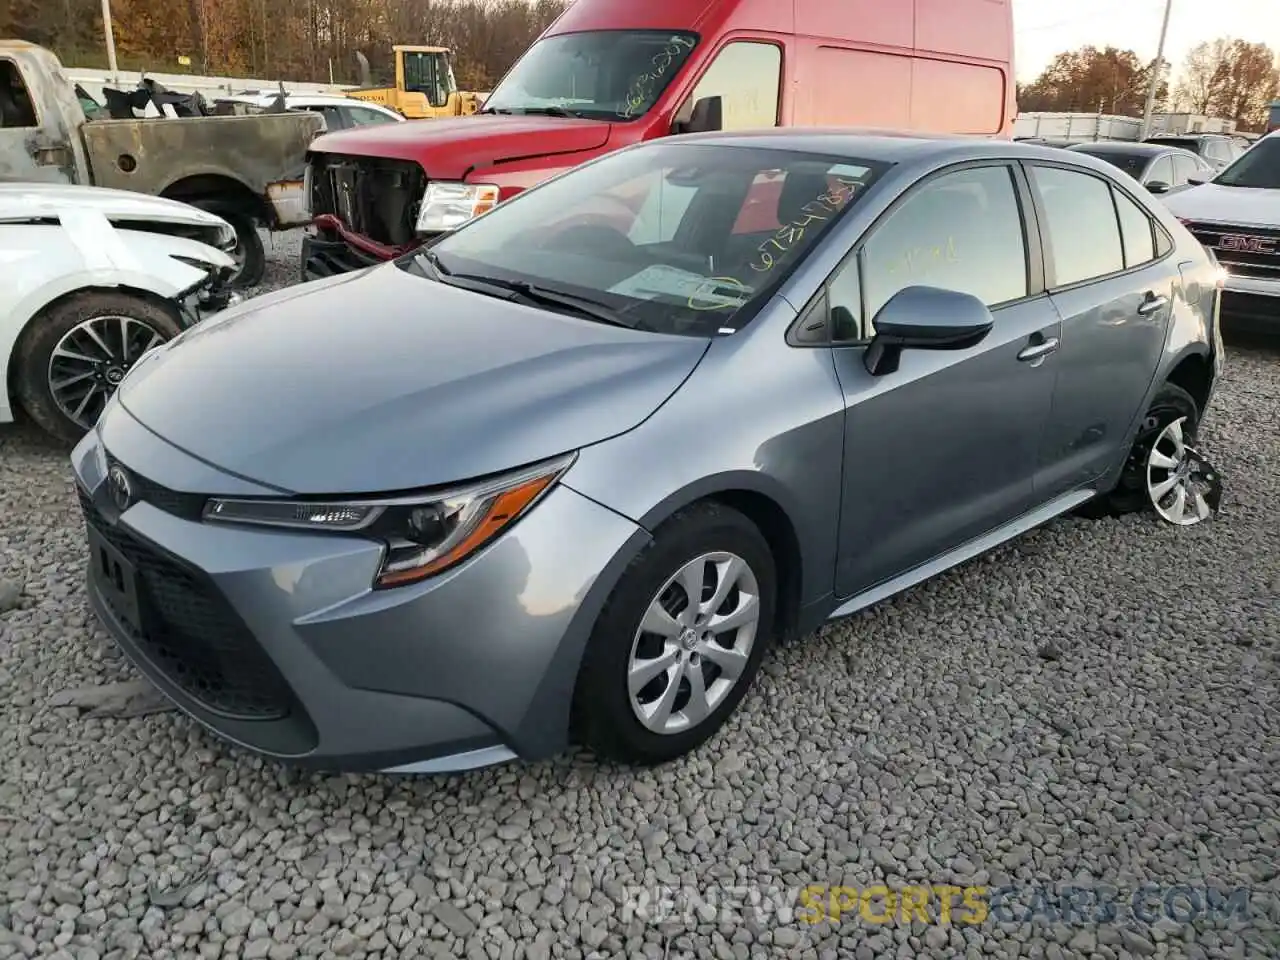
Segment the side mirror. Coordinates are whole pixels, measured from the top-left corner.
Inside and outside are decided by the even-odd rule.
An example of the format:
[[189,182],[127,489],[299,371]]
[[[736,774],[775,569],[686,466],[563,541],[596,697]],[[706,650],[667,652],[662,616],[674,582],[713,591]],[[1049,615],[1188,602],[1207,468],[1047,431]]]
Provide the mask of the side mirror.
[[1169,192],[1171,188],[1170,184],[1162,181],[1151,181],[1146,185],[1149,192],[1153,194],[1165,194]]
[[693,105],[692,110],[687,120],[676,122],[673,126],[676,133],[714,132],[723,129],[723,100],[720,95],[699,98]]
[[1207,181],[1203,175],[1196,175],[1187,177],[1187,183],[1192,186],[1197,186],[1204,185]]
[[901,352],[905,348],[940,350],[966,349],[980,342],[994,326],[994,318],[985,304],[972,295],[956,291],[924,286],[912,286],[899,291],[881,309],[873,321],[875,334],[864,356],[865,367],[873,377],[896,372]]

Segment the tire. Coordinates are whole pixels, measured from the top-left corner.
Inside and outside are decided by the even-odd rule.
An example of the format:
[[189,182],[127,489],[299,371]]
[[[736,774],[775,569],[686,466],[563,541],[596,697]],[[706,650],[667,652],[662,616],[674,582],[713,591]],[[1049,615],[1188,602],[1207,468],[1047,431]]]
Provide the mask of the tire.
[[1173,383],[1165,383],[1155,395],[1140,426],[1123,471],[1117,484],[1111,491],[1097,497],[1082,509],[1083,515],[1095,517],[1114,517],[1143,511],[1152,508],[1146,485],[1145,467],[1151,445],[1165,427],[1177,419],[1186,417],[1187,426],[1184,431],[1189,445],[1194,445],[1200,422],[1200,412],[1194,398],[1184,389]]
[[[746,694],[774,634],[777,586],[776,566],[767,542],[756,526],[741,513],[716,503],[702,503],[680,512],[659,528],[652,541],[629,565],[596,622],[578,675],[573,704],[573,737],[603,759],[639,765],[666,763],[695,749],[715,734]],[[758,605],[754,631],[747,627],[726,630],[717,641],[704,639],[692,650],[682,648],[677,638],[667,640],[639,629],[651,605],[662,599],[679,620],[686,592],[672,581],[685,566],[710,555],[717,566],[705,591],[717,585],[717,576],[735,557],[746,569],[719,609],[723,616],[747,605],[753,582]],[[663,700],[663,693],[676,692],[668,731],[660,731],[641,722],[627,681],[633,650],[647,658],[663,651],[678,658],[667,672],[656,672],[637,698],[649,710]],[[691,701],[689,677],[702,676],[710,710],[695,723],[686,714]],[[728,642],[740,653],[733,660],[741,669],[734,680],[721,665],[730,663]],[[708,654],[709,642],[719,645],[715,655]],[[710,592],[704,592],[703,601],[713,599]]]
[[[157,346],[177,336],[181,329],[177,318],[160,304],[132,295],[113,291],[87,291],[58,302],[31,320],[19,337],[13,357],[11,387],[22,409],[44,431],[71,444],[79,440],[93,424],[119,381],[146,348]],[[103,360],[95,366],[63,357],[54,366],[54,353],[66,337],[78,355]],[[115,353],[112,359],[83,330],[95,321],[94,330]],[[73,415],[83,383],[89,383],[91,391],[78,421]],[[54,382],[79,377],[77,381],[55,394]],[[127,330],[129,349],[124,351],[117,338],[122,329]]]
[[234,228],[238,243],[231,255],[237,260],[238,268],[229,281],[229,286],[235,289],[244,289],[258,285],[262,281],[266,266],[265,248],[254,218],[244,212],[242,208],[228,205],[220,201],[197,201],[193,205],[222,217]]

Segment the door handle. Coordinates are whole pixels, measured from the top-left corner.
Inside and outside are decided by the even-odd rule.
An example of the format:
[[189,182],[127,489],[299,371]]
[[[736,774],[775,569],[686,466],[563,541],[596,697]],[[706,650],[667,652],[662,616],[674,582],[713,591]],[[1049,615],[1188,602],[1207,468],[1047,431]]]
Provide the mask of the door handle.
[[1060,342],[1058,338],[1047,338],[1040,342],[1026,346],[1017,356],[1017,360],[1025,362],[1035,362],[1041,360],[1059,348]]
[[1149,293],[1138,308],[1138,314],[1142,316],[1149,316],[1161,310],[1169,304],[1169,298],[1166,296]]

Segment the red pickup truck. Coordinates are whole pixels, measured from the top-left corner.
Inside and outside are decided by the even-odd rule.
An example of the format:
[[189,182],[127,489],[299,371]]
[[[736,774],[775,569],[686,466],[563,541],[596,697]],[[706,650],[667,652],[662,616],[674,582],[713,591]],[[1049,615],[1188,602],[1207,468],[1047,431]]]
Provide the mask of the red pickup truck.
[[332,133],[314,141],[309,152],[306,190],[314,223],[304,242],[302,272],[307,279],[353,270],[393,258],[457,226],[519,192],[599,155],[647,139],[686,132],[783,126],[872,127],[1002,137],[1011,136],[1015,109],[1012,0],[601,0],[577,0],[533,44],[493,90],[479,113],[466,118],[425,120]]

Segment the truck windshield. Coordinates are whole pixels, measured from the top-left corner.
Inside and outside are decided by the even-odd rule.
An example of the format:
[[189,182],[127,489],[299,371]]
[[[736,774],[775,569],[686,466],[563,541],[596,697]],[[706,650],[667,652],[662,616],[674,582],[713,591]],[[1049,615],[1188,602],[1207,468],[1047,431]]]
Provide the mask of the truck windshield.
[[1280,138],[1268,138],[1258,142],[1215,178],[1213,182],[1221,186],[1267,189],[1280,189]]
[[699,40],[696,34],[667,31],[613,30],[572,33],[548,37],[536,42],[487,99],[483,113],[529,113],[552,112],[613,121],[633,120],[647,113],[680,70]]
[[484,293],[564,308],[606,322],[666,333],[706,336],[744,325],[846,211],[856,204],[889,165],[869,160],[775,149],[661,142],[620,151],[513,198],[400,263],[402,268]]

